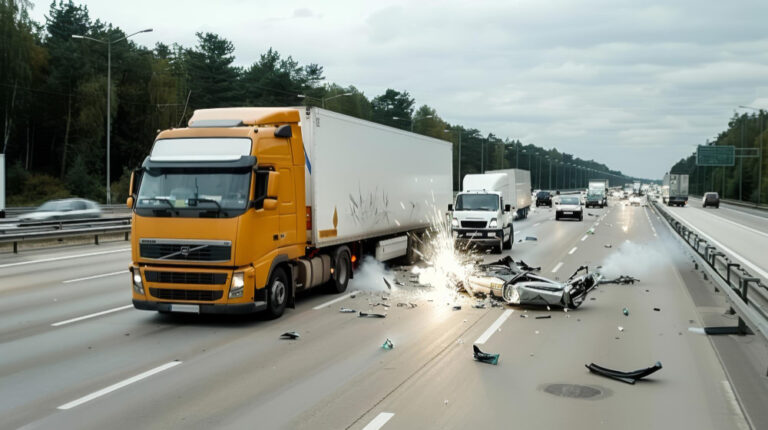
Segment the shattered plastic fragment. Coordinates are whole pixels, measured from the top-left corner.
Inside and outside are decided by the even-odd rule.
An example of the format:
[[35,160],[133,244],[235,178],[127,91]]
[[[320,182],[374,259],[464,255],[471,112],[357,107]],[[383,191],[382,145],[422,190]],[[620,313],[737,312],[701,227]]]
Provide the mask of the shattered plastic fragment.
[[286,332],[281,335],[281,339],[289,339],[293,340],[298,338],[301,336],[295,331],[289,331],[291,332]]
[[629,314],[629,312],[628,308],[624,307],[622,311],[622,313],[626,316],[630,315]]
[[538,316],[534,318],[536,319],[550,319],[551,317],[551,315],[545,315],[543,316]]
[[520,314],[520,318],[526,318],[529,316],[525,314]]
[[478,302],[473,305],[473,308],[484,309],[486,308],[486,306],[484,302]]
[[653,310],[659,312],[661,311],[661,309],[657,307],[654,307]]
[[598,283],[603,284],[620,284],[624,285],[633,284],[640,281],[640,280],[628,275],[622,275],[617,278],[611,279],[603,279]]
[[528,241],[536,241],[538,240],[537,237],[531,236],[526,236],[525,240]]
[[348,308],[341,307],[339,312],[342,313],[356,313],[356,310]]
[[367,313],[360,311],[359,313],[359,317],[378,318],[385,318],[386,316],[386,314],[373,313]]
[[612,248],[612,245],[610,244],[605,244],[604,247],[607,248]]
[[499,354],[491,354],[483,352],[476,346],[478,345],[473,345],[474,355],[474,359],[478,361],[490,364],[497,365],[498,362]]
[[454,305],[453,308],[454,311],[459,310],[461,310],[461,305]]
[[619,326],[617,327],[620,332],[623,332],[624,331],[624,327],[623,326]]
[[383,278],[383,280],[389,290],[393,289],[392,288],[391,284],[389,282],[386,278]]
[[394,346],[392,342],[388,337],[385,342],[381,345],[381,348],[386,350],[390,350],[394,348]]
[[653,366],[643,369],[627,372],[620,371],[607,368],[591,363],[585,366],[593,373],[623,382],[630,384],[634,384],[637,381],[656,372],[662,368],[661,362],[657,361]]

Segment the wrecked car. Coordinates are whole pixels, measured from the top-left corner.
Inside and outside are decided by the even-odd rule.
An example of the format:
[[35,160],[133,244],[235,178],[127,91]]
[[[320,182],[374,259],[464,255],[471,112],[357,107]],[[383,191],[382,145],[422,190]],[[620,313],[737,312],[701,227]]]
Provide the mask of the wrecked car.
[[555,281],[534,273],[539,268],[532,268],[524,263],[515,261],[509,257],[493,263],[478,266],[478,270],[474,275],[470,276],[464,286],[470,294],[485,294],[500,298],[510,305],[528,305],[557,306],[573,309],[578,308],[584,301],[589,291],[596,287],[601,279],[600,273],[589,273],[587,266],[582,266],[565,282]]

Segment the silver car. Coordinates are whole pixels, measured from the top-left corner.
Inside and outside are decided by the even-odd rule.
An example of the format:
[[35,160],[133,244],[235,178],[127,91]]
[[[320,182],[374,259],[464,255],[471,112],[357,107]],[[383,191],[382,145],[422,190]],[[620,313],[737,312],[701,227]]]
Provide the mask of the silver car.
[[46,202],[36,209],[35,211],[23,214],[18,217],[20,222],[46,221],[53,220],[76,219],[97,218],[101,217],[102,213],[98,204],[90,200],[79,198],[68,198],[70,199],[53,200]]

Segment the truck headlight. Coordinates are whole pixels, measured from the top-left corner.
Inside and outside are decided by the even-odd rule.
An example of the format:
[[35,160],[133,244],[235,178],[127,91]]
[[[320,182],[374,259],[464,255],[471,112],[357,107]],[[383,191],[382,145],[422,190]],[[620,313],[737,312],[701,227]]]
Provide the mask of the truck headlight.
[[459,222],[458,222],[457,218],[453,218],[451,222],[452,227],[457,227],[459,226]]
[[244,284],[244,272],[235,272],[232,277],[230,290],[229,294],[229,298],[238,298],[243,296]]
[[131,270],[132,276],[132,280],[133,288],[136,293],[140,295],[145,295],[141,274],[139,268],[132,268]]
[[496,218],[492,218],[489,224],[489,228],[496,228],[497,226],[497,220]]

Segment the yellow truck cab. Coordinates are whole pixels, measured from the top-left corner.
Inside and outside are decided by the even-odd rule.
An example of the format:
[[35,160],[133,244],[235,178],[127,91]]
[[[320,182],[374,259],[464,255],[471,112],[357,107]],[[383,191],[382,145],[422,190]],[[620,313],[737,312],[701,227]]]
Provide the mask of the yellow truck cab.
[[[408,234],[419,234],[429,226],[428,211],[436,197],[440,206],[451,199],[450,143],[402,131],[315,108],[228,108],[196,110],[186,128],[166,130],[158,134],[150,154],[131,180],[128,206],[132,208],[132,264],[130,268],[134,308],[161,312],[246,313],[265,311],[275,317],[280,316],[299,290],[325,285],[333,292],[344,292],[352,275],[354,264],[363,254],[374,254],[383,261],[410,253]],[[414,159],[403,163],[392,151],[410,151]],[[424,154],[413,156],[414,146],[424,148]]]

